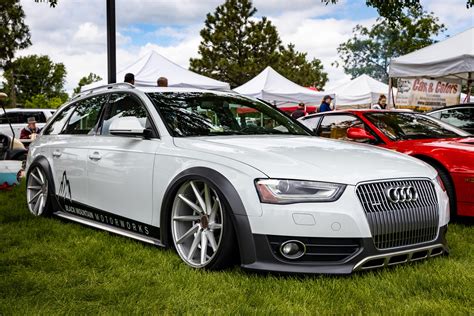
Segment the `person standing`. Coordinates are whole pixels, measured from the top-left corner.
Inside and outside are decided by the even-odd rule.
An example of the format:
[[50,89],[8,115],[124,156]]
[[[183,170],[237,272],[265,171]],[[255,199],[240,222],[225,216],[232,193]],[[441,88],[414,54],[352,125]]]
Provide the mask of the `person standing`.
[[304,103],[299,103],[298,105],[298,109],[294,111],[291,115],[292,118],[295,119],[299,119],[301,117],[305,116],[306,114],[304,110]]
[[327,96],[324,96],[323,100],[319,108],[319,112],[323,112],[332,111],[331,106],[331,101],[334,99],[329,95],[325,95]]
[[371,108],[372,109],[385,110],[387,106],[387,100],[386,96],[382,94],[379,98],[377,103],[372,105]]
[[35,117],[29,117],[27,120],[27,126],[21,130],[20,135],[20,139],[29,139],[34,140],[36,137],[39,132],[40,134],[41,129],[36,126],[36,121]]
[[135,83],[135,81],[134,74],[130,73],[126,73],[128,74],[125,74],[124,81],[126,83],[130,83],[128,84],[134,85]]

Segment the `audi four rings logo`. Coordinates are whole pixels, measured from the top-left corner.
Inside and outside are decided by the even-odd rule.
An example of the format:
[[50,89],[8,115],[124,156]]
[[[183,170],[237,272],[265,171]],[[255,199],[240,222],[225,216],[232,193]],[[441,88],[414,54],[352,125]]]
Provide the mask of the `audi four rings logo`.
[[413,202],[417,200],[418,198],[418,193],[415,187],[411,186],[401,186],[397,187],[391,187],[387,188],[385,192],[387,197],[389,201],[393,203],[406,202]]

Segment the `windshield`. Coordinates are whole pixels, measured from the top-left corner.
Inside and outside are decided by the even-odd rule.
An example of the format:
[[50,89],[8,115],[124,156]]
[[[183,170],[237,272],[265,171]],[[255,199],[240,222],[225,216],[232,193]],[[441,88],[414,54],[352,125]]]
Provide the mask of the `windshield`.
[[230,94],[220,95],[211,93],[191,92],[186,93],[165,92],[161,93],[147,93],[162,117],[172,135],[176,137],[234,135],[253,135],[276,134],[301,135],[310,135],[308,131],[298,123],[265,103]]
[[388,137],[393,140],[405,140],[420,139],[464,137],[470,134],[437,120],[421,114],[414,113],[392,112],[380,113],[376,113],[369,113],[365,114],[366,118],[370,120],[376,127]]

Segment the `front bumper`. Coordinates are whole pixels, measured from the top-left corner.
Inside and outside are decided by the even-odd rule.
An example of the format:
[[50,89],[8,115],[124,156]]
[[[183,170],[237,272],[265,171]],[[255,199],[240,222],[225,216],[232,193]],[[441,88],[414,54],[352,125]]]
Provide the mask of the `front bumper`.
[[[356,271],[366,270],[421,260],[449,253],[445,236],[447,231],[447,226],[440,227],[438,237],[430,242],[402,247],[380,250],[375,247],[372,238],[326,238],[290,237],[253,234],[256,253],[256,260],[251,263],[242,263],[242,268],[253,271],[262,271],[282,273],[327,274],[350,274]],[[288,240],[298,240],[306,244],[307,254],[296,260],[289,260],[280,255],[278,250],[281,243]]]

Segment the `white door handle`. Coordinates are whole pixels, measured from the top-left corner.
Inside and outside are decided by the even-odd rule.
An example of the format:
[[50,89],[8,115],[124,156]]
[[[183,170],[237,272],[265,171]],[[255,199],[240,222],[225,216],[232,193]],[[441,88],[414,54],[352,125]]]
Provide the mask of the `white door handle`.
[[102,158],[100,154],[98,153],[100,152],[95,152],[89,155],[89,159],[94,160],[92,161],[97,161],[101,159]]
[[59,150],[55,150],[52,155],[54,158],[59,158],[62,154]]

